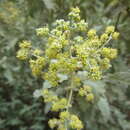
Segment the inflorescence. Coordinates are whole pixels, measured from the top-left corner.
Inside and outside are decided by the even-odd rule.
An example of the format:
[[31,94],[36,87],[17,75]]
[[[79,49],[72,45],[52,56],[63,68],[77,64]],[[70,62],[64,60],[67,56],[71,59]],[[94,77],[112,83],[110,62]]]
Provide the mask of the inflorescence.
[[[41,94],[44,99],[44,102],[51,103],[51,111],[59,112],[59,119],[56,118],[49,120],[49,124],[52,129],[56,127],[59,130],[67,130],[70,128],[80,130],[83,128],[83,124],[81,120],[74,114],[69,111],[72,107],[72,101],[73,93],[77,94],[77,95],[85,98],[87,102],[91,102],[95,99],[92,91],[92,87],[88,85],[83,85],[82,80],[78,75],[78,72],[84,71],[87,73],[86,80],[100,80],[102,77],[104,71],[111,67],[110,61],[115,58],[116,58],[117,54],[117,50],[106,46],[111,39],[117,40],[119,36],[119,32],[115,32],[115,26],[108,26],[103,34],[99,36],[95,29],[88,29],[88,25],[85,20],[81,19],[80,15],[80,11],[78,7],[70,9],[72,10],[68,15],[68,22],[63,19],[57,20],[53,25],[53,29],[51,29],[47,26],[40,28],[36,29],[37,36],[42,37],[46,39],[46,44],[44,49],[32,48],[32,45],[30,41],[22,41],[19,45],[20,49],[17,53],[17,58],[28,61],[33,75],[36,77],[40,77],[48,81],[53,86],[50,88],[46,88],[41,90]],[[64,87],[65,92],[66,92],[66,96],[57,95],[54,90],[58,87],[63,87],[61,86],[62,82],[59,75],[66,75],[67,77],[66,82],[68,82],[69,86]],[[70,93],[68,98],[67,95],[68,89]]]

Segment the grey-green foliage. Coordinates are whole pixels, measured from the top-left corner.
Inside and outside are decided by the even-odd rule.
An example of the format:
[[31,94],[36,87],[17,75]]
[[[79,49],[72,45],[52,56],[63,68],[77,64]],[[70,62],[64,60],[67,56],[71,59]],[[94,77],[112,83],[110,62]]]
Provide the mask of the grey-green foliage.
[[[22,63],[16,59],[15,55],[18,48],[18,42],[24,39],[30,39],[36,47],[45,45],[44,39],[38,39],[35,35],[35,29],[44,25],[51,23],[58,18],[65,18],[71,7],[75,6],[79,6],[81,10],[81,14],[83,18],[87,20],[90,26],[94,28],[100,32],[102,32],[105,26],[113,24],[117,27],[116,28],[120,33],[120,37],[119,41],[115,44],[111,43],[110,46],[116,47],[119,51],[119,55],[117,59],[113,61],[113,65],[111,69],[105,75],[103,80],[98,82],[86,81],[85,80],[84,84],[89,84],[93,87],[93,91],[95,95],[95,101],[91,104],[87,103],[78,97],[75,97],[74,101],[75,107],[74,112],[80,115],[85,124],[86,129],[91,130],[130,130],[130,86],[129,88],[130,82],[130,57],[129,53],[130,49],[130,36],[129,38],[130,32],[130,14],[130,1],[128,0],[83,0],[19,0],[1,0],[0,3],[0,129],[9,130],[15,129],[22,130],[43,130],[49,129],[47,123],[48,118],[57,116],[57,113],[50,113],[48,110],[50,105],[44,106],[41,99],[35,100],[33,97],[33,93],[35,89],[42,88],[42,84],[44,87],[48,87],[48,84],[31,76],[31,73],[27,65]],[[13,20],[9,17],[12,13],[5,9],[3,3],[8,2],[12,2],[11,8],[12,7],[19,11],[18,15]],[[67,77],[61,75],[61,80],[63,80]],[[57,93],[65,93],[61,90],[58,90]],[[2,12],[5,16],[3,18]]]

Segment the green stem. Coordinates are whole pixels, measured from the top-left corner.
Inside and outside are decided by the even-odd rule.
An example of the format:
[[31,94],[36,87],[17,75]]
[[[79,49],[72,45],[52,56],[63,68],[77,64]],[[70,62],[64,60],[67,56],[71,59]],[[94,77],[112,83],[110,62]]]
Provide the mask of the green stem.
[[103,44],[103,46],[99,49],[101,49],[107,45],[110,41],[112,39],[112,35],[110,35],[107,41],[105,41],[107,42]]
[[67,107],[67,111],[68,111],[71,101],[73,92],[72,88],[70,91],[68,102]]
[[[69,108],[71,103],[73,92],[73,79],[72,77],[71,85],[70,89],[71,87],[68,100],[66,111],[69,111]],[[66,130],[68,130],[67,123],[66,125]]]
[[112,38],[112,35],[110,35],[107,41],[94,53],[97,53],[102,49],[109,43]]
[[[69,95],[68,103],[67,106],[66,111],[69,111],[69,107],[71,102],[73,91],[71,88]],[[66,124],[66,130],[68,130],[67,123]]]

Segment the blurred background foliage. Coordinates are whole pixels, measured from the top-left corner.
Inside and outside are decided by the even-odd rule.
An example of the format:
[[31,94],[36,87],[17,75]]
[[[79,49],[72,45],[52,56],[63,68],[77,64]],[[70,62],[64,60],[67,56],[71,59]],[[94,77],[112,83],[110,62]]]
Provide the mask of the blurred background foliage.
[[48,106],[45,106],[41,99],[39,100],[33,98],[33,90],[43,87],[43,81],[35,78],[32,76],[30,71],[26,63],[22,63],[16,59],[16,52],[18,48],[18,42],[24,39],[32,41],[36,47],[45,44],[43,39],[38,39],[35,34],[35,29],[44,25],[53,23],[57,19],[62,18],[66,19],[67,14],[71,7],[78,6],[81,10],[81,16],[89,22],[89,26],[97,30],[101,33],[107,25],[115,25],[116,30],[120,32],[120,38],[117,42],[109,45],[119,49],[119,54],[117,59],[112,62],[112,67],[104,77],[103,80],[96,82],[85,81],[86,84],[92,85],[96,98],[94,104],[86,104],[82,99],[76,98],[75,103],[75,108],[73,111],[80,114],[81,119],[85,122],[85,130],[130,130],[130,52],[130,0],[1,0],[0,3],[0,130],[49,130],[47,122],[49,118],[57,116],[57,113],[52,113],[48,112]]

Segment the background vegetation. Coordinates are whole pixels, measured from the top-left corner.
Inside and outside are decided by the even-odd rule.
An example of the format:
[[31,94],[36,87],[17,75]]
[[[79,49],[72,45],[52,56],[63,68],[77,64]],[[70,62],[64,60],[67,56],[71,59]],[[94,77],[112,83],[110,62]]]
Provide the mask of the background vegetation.
[[103,80],[98,82],[90,82],[86,81],[87,83],[92,85],[97,99],[93,105],[89,104],[85,104],[82,100],[79,99],[79,103],[77,103],[74,111],[80,113],[81,117],[85,124],[85,130],[130,130],[130,52],[130,0],[1,0],[0,3],[0,130],[49,130],[47,122],[49,118],[57,116],[57,113],[50,113],[47,106],[41,101],[33,98],[33,90],[40,88],[44,85],[44,82],[31,76],[30,70],[29,70],[27,65],[16,59],[16,52],[18,49],[18,42],[24,39],[28,40],[32,40],[35,45],[39,45],[41,41],[35,36],[35,29],[44,25],[47,23],[50,24],[54,21],[59,18],[66,18],[67,14],[71,7],[78,6],[81,10],[81,16],[88,21],[90,27],[102,32],[107,25],[116,25],[116,30],[120,32],[120,39],[115,43],[110,45],[119,50],[119,54],[117,59],[113,61],[112,67],[105,76]]

